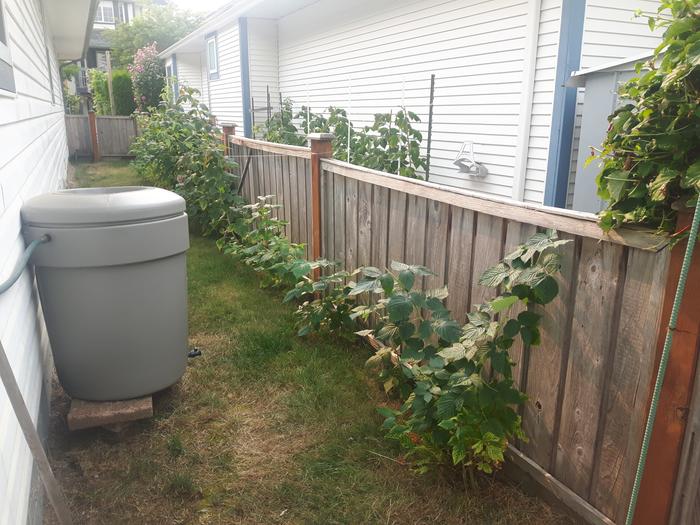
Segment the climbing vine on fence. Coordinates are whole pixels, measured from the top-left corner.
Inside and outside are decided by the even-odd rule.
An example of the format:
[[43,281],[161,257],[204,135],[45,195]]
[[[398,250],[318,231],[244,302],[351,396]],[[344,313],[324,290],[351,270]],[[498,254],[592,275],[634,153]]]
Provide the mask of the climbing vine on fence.
[[598,179],[598,195],[607,202],[607,208],[600,213],[600,225],[605,231],[629,223],[646,225],[670,232],[675,228],[677,208],[685,204],[695,207],[700,186],[700,10],[698,0],[663,0],[659,9],[659,15],[649,19],[650,28],[664,28],[663,40],[648,63],[636,65],[639,76],[621,86],[620,97],[628,102],[618,109],[609,117],[610,125],[599,156],[603,163]]

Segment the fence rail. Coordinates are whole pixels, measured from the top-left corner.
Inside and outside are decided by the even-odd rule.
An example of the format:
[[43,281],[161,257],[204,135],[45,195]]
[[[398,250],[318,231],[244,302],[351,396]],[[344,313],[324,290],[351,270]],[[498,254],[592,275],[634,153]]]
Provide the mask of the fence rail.
[[554,228],[572,242],[562,248],[563,266],[559,279],[560,295],[543,310],[542,344],[535,348],[515,346],[511,355],[517,366],[513,376],[529,398],[522,411],[523,427],[530,441],[516,444],[513,456],[527,470],[539,472],[540,481],[584,519],[592,523],[623,523],[640,449],[655,364],[655,348],[660,327],[670,252],[657,236],[634,229],[606,236],[597,226],[593,215],[508,202],[394,176],[329,159],[320,160],[320,225],[312,224],[312,150],[234,138],[231,149],[243,167],[250,156],[243,192],[251,201],[259,195],[276,194],[283,206],[278,214],[289,222],[287,233],[294,242],[311,242],[313,228],[320,227],[320,256],[341,262],[348,270],[363,265],[386,267],[394,260],[425,265],[439,274],[425,280],[424,287],[449,286],[447,304],[456,319],[463,321],[470,306],[491,299],[495,292],[478,284],[480,274],[540,228]]
[[91,132],[89,115],[65,115],[69,152],[73,157],[94,157],[95,151],[94,141],[96,140],[98,146],[99,156],[112,157],[125,157],[130,156],[129,150],[133,139],[139,134],[136,119],[128,116],[99,116],[95,118],[96,127],[94,137]]

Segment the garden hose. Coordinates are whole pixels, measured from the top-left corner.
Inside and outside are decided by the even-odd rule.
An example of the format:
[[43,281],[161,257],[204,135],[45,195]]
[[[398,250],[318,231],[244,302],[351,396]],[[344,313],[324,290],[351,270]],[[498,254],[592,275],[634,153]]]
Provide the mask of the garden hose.
[[694,251],[697,241],[700,224],[700,205],[696,205],[678,283],[667,330],[654,388],[649,412],[647,420],[639,459],[625,522],[628,525],[632,525],[639,491],[644,472],[650,442],[669,357],[673,339],[673,334],[676,328],[678,316]]
[[2,294],[8,290],[19,278],[23,272],[32,254],[39,245],[50,241],[50,235],[44,235],[40,238],[32,241],[26,248],[23,254],[20,258],[15,268],[8,278],[4,282],[0,283],[0,294]]

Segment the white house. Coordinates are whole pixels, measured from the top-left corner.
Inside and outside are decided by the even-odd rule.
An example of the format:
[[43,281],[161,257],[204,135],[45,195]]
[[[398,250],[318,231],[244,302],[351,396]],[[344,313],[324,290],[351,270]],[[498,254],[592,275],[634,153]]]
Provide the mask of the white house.
[[[251,105],[265,107],[268,89],[273,106],[279,105],[279,95],[319,112],[331,105],[347,108],[356,127],[371,123],[374,114],[404,105],[421,116],[419,128],[426,136],[431,74],[436,74],[430,181],[525,201],[560,206],[571,205],[578,153],[578,120],[583,104],[583,91],[564,85],[571,72],[651,51],[661,39],[650,31],[644,18],[634,17],[637,9],[654,14],[660,4],[654,0],[409,0],[402,2],[387,0],[236,0],[211,15],[201,27],[160,54],[179,83],[196,87],[221,123],[235,123],[239,134],[251,135],[253,119],[264,120],[264,112],[251,112]],[[485,178],[463,173],[453,162],[464,142],[473,144],[475,159],[489,169]]]
[[[63,187],[66,178],[68,154],[59,68],[59,60],[74,60],[83,58],[94,15],[95,0],[0,0],[0,282],[8,277],[25,247],[20,231],[20,207],[25,200],[34,195]],[[32,274],[27,270],[17,283],[0,298],[0,339],[7,353],[27,405],[39,428],[45,427],[48,402],[47,364],[49,360],[48,343],[41,316]],[[26,523],[41,523],[41,490],[30,453],[10,405],[4,388],[0,387],[0,525],[16,525]]]

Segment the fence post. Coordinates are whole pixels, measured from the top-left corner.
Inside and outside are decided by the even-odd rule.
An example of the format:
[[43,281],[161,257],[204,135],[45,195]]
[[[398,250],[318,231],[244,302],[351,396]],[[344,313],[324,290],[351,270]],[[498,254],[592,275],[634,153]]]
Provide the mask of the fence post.
[[321,203],[321,158],[332,158],[332,141],[335,136],[331,133],[313,133],[308,135],[308,140],[311,151],[311,196],[312,218],[312,235],[311,239],[312,259],[317,259],[321,257],[321,234],[322,230]]
[[230,144],[228,138],[230,135],[234,135],[236,126],[235,124],[222,124],[222,128],[223,140],[225,148],[225,154],[230,157],[231,151]]
[[97,129],[96,120],[96,115],[94,111],[88,111],[88,118],[90,130],[91,141],[93,162],[99,162],[101,159],[101,154],[99,145]]
[[[687,279],[688,287],[682,301],[656,417],[649,448],[644,476],[642,480],[634,520],[635,525],[649,525],[668,522],[679,466],[692,394],[700,344],[700,294],[694,292],[693,283],[700,283],[700,252],[697,246]],[[656,372],[664,342],[675,292],[679,278],[687,240],[677,244],[671,252],[661,322],[657,339]],[[689,227],[692,217],[691,213],[680,213],[677,228],[680,232]]]

